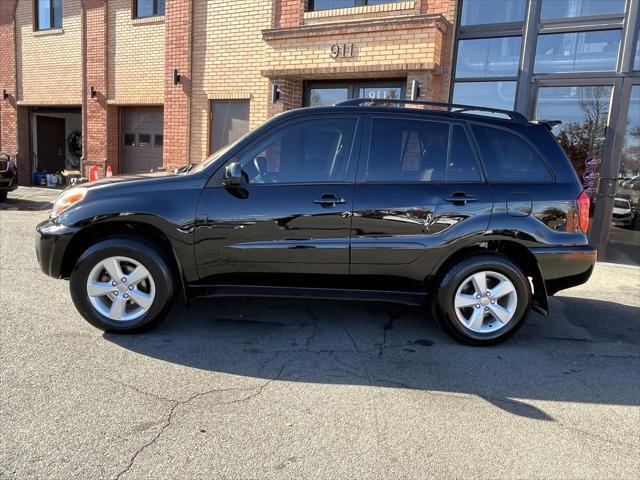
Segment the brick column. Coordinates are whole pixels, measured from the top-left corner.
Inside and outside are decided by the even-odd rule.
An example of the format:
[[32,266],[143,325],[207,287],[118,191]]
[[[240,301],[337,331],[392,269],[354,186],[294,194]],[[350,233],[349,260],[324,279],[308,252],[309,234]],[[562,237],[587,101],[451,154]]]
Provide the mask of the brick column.
[[308,5],[308,0],[274,0],[275,24],[275,28],[287,28],[299,26],[303,24],[303,17]]
[[[106,54],[107,42],[107,0],[84,0],[84,26],[83,30],[84,42],[85,77],[85,90],[83,94],[83,124],[84,154],[83,158],[84,174],[88,174],[88,167],[97,164],[100,176],[104,175],[107,161],[108,129],[107,100],[107,58]],[[91,98],[91,86],[96,90],[95,98]]]
[[6,90],[9,97],[5,100],[0,96],[0,153],[8,154],[17,164],[20,185],[31,185],[31,171],[28,142],[28,108],[18,108],[17,103],[16,39],[15,30],[15,18],[16,0],[0,0],[0,94],[2,90]]
[[[189,161],[190,111],[190,104],[192,77],[191,72],[191,40],[192,0],[173,0],[165,4],[165,55],[164,78],[164,128],[163,165],[169,169],[181,166]],[[173,82],[173,69],[177,69],[181,79],[176,86]]]

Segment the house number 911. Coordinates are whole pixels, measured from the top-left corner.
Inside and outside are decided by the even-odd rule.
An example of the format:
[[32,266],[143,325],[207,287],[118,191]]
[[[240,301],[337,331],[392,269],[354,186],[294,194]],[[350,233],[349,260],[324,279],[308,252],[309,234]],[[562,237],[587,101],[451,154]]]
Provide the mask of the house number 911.
[[332,44],[330,48],[330,57],[334,59],[339,58],[349,58],[353,57],[353,43],[344,43],[342,44]]

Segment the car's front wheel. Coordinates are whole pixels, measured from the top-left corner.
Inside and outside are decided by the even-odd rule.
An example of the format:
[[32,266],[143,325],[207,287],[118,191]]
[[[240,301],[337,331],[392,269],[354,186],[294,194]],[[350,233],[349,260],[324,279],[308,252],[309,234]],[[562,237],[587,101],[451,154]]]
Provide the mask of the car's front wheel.
[[472,345],[486,345],[493,344],[506,340],[520,328],[530,309],[531,301],[531,286],[527,278],[518,266],[506,257],[498,254],[482,254],[462,261],[451,268],[440,281],[436,298],[438,319],[445,331],[458,341]]
[[110,332],[132,333],[147,330],[162,321],[168,312],[173,296],[174,289],[172,272],[168,260],[161,252],[143,239],[133,238],[109,238],[91,246],[80,256],[70,277],[70,289],[72,298],[77,309],[88,322],[100,329]]

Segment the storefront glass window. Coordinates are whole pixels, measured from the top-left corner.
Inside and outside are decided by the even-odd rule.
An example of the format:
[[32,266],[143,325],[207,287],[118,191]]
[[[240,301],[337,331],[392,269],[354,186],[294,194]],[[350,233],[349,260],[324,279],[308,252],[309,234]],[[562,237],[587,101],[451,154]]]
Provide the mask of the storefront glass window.
[[348,87],[339,87],[337,88],[311,88],[309,91],[309,106],[315,107],[320,106],[329,106],[339,102],[347,100],[349,91]]
[[310,0],[309,5],[309,11],[313,11],[334,9],[347,8],[359,6],[373,5],[389,3],[395,3],[402,0]]
[[585,176],[587,170],[597,172],[596,166],[601,164],[612,91],[612,86],[564,86],[562,87],[541,87],[538,91],[536,110],[536,118],[544,120],[561,120],[562,124],[554,128],[553,132],[570,159],[581,180],[586,188],[597,187],[597,174]]
[[638,38],[636,44],[635,56],[634,65],[634,70],[638,71],[639,69],[640,71],[640,33],[638,33]]
[[606,261],[640,265],[640,141],[640,85],[634,85],[631,90],[631,94],[627,124],[625,132],[624,143],[615,192],[609,239],[606,250]]
[[590,16],[607,14],[624,13],[625,0],[543,0],[541,10],[541,19],[547,19],[566,18],[584,16]]
[[509,22],[522,22],[525,14],[526,0],[463,0],[462,8],[461,25],[465,26],[468,25],[487,24]]
[[453,99],[453,103],[511,110],[514,108],[516,85],[516,81],[505,81],[503,82],[457,82],[454,87]]
[[517,76],[521,44],[521,37],[503,37],[501,38],[492,38],[459,40],[458,45],[456,72],[456,78],[476,77]]
[[592,71],[604,71],[615,70],[622,36],[622,30],[606,30],[602,31],[580,32],[542,35],[538,37],[534,69],[535,73],[546,73]]

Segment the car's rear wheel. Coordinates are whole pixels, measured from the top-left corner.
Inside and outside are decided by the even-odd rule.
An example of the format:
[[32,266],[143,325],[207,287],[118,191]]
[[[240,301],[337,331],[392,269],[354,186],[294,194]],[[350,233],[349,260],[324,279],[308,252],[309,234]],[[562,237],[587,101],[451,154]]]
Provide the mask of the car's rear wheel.
[[93,245],[80,257],[71,275],[70,282],[71,295],[77,309],[87,321],[103,331],[129,333],[144,331],[156,325],[164,319],[170,307],[174,289],[172,272],[168,260],[160,251],[142,239],[134,238],[110,238]]
[[498,254],[482,254],[462,261],[450,268],[440,282],[436,298],[438,319],[444,330],[456,340],[471,345],[490,345],[506,340],[520,328],[530,309],[531,301],[531,287],[527,278],[518,266],[506,257]]

